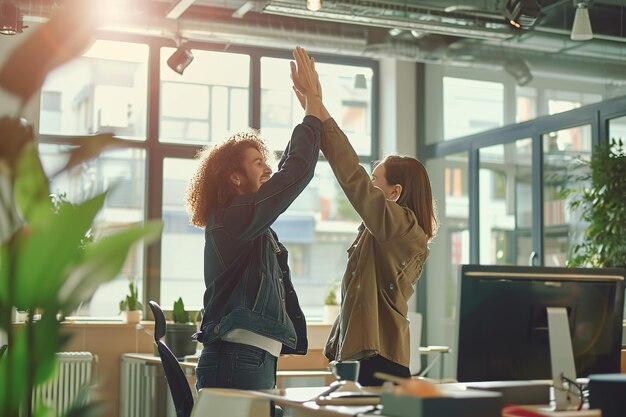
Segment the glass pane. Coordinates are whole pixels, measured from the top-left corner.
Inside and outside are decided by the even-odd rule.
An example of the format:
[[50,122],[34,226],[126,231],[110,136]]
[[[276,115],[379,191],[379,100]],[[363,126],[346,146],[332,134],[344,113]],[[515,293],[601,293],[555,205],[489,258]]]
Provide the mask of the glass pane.
[[[358,154],[364,156],[372,156],[372,80],[373,72],[371,68],[333,64],[316,63],[316,69],[319,74],[324,91],[324,102],[330,113],[348,136]],[[304,113],[291,88],[292,84],[289,78],[289,60],[263,57],[261,61],[261,130],[272,151],[282,151],[290,137],[294,126],[302,120]]]
[[564,100],[548,100],[548,110],[550,115],[571,110],[581,107],[579,102]]
[[571,110],[590,104],[596,103],[602,101],[602,94],[597,94],[585,93],[573,91],[559,90],[545,90],[544,92],[545,100],[547,100],[547,107],[548,115],[550,115]]
[[527,265],[532,249],[531,233],[532,223],[532,139],[523,139],[512,143],[497,145],[480,149],[479,154],[480,162],[479,181],[480,197],[479,201],[480,241],[480,263],[491,265]]
[[499,83],[456,78],[443,77],[443,86],[444,138],[448,140],[496,128],[503,125],[504,104],[503,85]]
[[525,87],[516,87],[516,97],[517,102],[516,109],[516,122],[518,123],[530,120],[535,118],[537,114],[537,97],[536,99],[537,92],[535,88]]
[[[64,174],[54,177],[50,187],[53,194],[64,194],[70,202],[79,203],[105,190],[109,190],[105,203],[95,220],[92,230],[95,239],[115,232],[122,228],[131,224],[144,221],[145,205],[145,188],[146,156],[144,150],[127,148],[103,153],[97,158],[77,166]],[[121,273],[111,282],[101,285],[91,299],[83,303],[74,314],[89,316],[116,316],[119,312],[119,302],[128,292],[128,280],[133,278],[141,295],[143,286],[143,271],[144,249],[142,244],[137,244],[129,253]],[[64,165],[66,158],[64,152],[68,150],[67,146],[40,144],[41,161],[47,174],[51,175]]]
[[[427,309],[428,345],[441,345],[453,347],[455,343],[457,313],[458,281],[460,274],[460,265],[469,263],[469,245],[470,239],[469,228],[468,157],[467,153],[459,153],[427,161],[427,167],[438,212],[439,228],[437,235],[430,245],[430,253],[424,274],[420,280],[426,279]],[[444,373],[447,377],[456,374],[455,355],[446,355]]]
[[352,243],[356,235],[360,220],[338,184],[328,163],[321,161],[316,166],[314,178],[289,208],[272,226],[289,251],[289,262],[292,272],[294,285],[307,320],[321,318],[324,299],[333,282],[340,282],[346,267],[347,259],[346,251]]
[[163,163],[163,192],[162,215],[164,226],[161,242],[161,273],[160,304],[165,308],[170,309],[179,296],[183,298],[186,309],[191,310],[198,310],[202,308],[202,296],[205,288],[203,275],[204,249],[204,232],[190,224],[189,218],[185,206],[185,194],[189,180],[193,175],[198,165],[197,161],[192,159],[184,159],[166,158]]
[[569,209],[568,202],[563,195],[563,191],[572,187],[581,187],[585,185],[578,182],[568,180],[568,176],[574,174],[579,167],[575,162],[578,157],[589,159],[591,155],[591,129],[590,124],[549,133],[542,135],[543,159],[543,199],[544,221],[544,265],[549,266],[565,266],[567,257],[572,243],[572,237],[584,230],[584,226],[577,215]]
[[621,139],[626,142],[626,116],[622,116],[622,117],[609,120],[609,138]]
[[168,67],[167,60],[176,49],[163,46],[160,56],[161,60],[160,141],[177,143],[208,144],[214,141],[221,142],[237,131],[246,130],[249,126],[249,77],[250,59],[248,55],[198,50],[192,50],[195,59],[185,70],[182,76]]
[[42,88],[39,131],[43,134],[70,135],[82,135],[100,132],[113,132],[118,136],[134,139],[146,139],[146,121],[147,71],[148,45],[104,40],[97,40],[84,55],[60,67],[49,74]]

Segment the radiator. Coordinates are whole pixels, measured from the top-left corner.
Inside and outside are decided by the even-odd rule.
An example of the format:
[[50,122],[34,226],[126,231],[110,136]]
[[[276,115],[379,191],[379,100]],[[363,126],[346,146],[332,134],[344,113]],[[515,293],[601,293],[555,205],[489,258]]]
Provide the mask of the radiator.
[[164,372],[160,363],[147,363],[146,360],[129,357],[122,355],[121,366],[120,397],[120,417],[166,417],[172,415],[170,409],[174,409],[171,404],[171,395],[166,384]]
[[94,381],[94,365],[97,360],[96,356],[89,352],[60,352],[56,354],[57,358],[57,370],[51,379],[45,383],[36,387],[33,397],[33,408],[43,404],[53,409],[57,415],[63,415],[73,404],[81,388],[88,385]]

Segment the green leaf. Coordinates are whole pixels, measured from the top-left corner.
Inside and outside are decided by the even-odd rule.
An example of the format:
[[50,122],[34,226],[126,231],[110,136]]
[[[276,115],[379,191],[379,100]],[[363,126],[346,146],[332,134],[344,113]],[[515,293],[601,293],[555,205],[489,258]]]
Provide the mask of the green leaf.
[[163,223],[159,220],[151,220],[140,226],[131,227],[114,235],[105,237],[93,243],[86,248],[82,262],[73,269],[59,292],[59,299],[64,311],[69,311],[76,307],[80,302],[90,297],[99,285],[112,279],[118,274],[123,265],[131,246],[142,238],[147,245],[156,241],[160,238]]
[[29,143],[21,153],[16,166],[15,195],[18,207],[26,220],[29,224],[34,225],[51,221],[52,214],[48,181],[40,161],[36,143]]
[[96,215],[103,205],[106,193],[103,193],[81,204],[61,207],[51,223],[31,229],[31,234],[21,242],[18,259],[16,259],[16,292],[15,297],[16,307],[22,309],[31,308],[35,306],[43,307],[56,305],[57,300],[56,295],[69,273],[69,267],[83,254],[80,244],[82,238],[91,225]]
[[[24,119],[13,117],[2,117],[0,120],[0,132],[2,132],[2,137],[0,140],[0,161],[6,162],[9,168],[13,170],[15,161],[17,161],[22,150],[27,144],[33,142],[34,136],[32,126],[28,125]],[[8,176],[12,177],[15,175],[11,174]]]
[[68,152],[69,156],[67,163],[57,172],[51,176],[53,177],[86,161],[98,156],[103,150],[108,149],[124,147],[128,147],[128,141],[123,140],[115,137],[111,134],[108,133],[104,134],[85,136],[74,138],[79,140],[80,145],[74,147]]

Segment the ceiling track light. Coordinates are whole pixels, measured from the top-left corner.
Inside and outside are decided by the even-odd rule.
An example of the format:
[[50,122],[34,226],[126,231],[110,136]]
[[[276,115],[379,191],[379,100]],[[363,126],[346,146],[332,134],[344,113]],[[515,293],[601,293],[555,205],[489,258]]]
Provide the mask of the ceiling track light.
[[516,83],[520,86],[523,86],[529,83],[533,78],[532,74],[527,62],[522,58],[516,57],[512,57],[514,58],[507,59],[504,64],[504,70],[515,79]]
[[575,9],[576,9],[570,37],[572,40],[581,41],[591,40],[593,38],[593,34],[589,14],[589,1],[581,0],[573,0]]
[[504,7],[505,16],[511,25],[519,29],[528,29],[534,26],[542,16],[541,8],[536,0],[507,0]]
[[0,3],[0,34],[9,35],[14,35],[18,33],[22,33],[22,29],[29,27],[23,25],[23,17],[17,5],[12,3]]
[[179,74],[182,75],[185,69],[190,65],[194,58],[193,54],[189,48],[187,48],[182,38],[178,34],[177,41],[177,48],[173,54],[167,59],[167,65],[173,70]]

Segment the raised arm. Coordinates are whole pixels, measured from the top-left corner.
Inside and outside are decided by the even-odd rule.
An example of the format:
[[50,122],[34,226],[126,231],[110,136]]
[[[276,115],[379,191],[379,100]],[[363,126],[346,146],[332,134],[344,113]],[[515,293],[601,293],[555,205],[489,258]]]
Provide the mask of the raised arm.
[[321,142],[321,149],[328,161],[338,181],[346,196],[361,218],[368,229],[378,241],[386,241],[407,233],[416,223],[415,217],[410,215],[405,209],[393,201],[387,200],[382,190],[374,186],[366,170],[360,165],[358,156],[349,142],[347,137],[333,119],[328,119],[323,124]]
[[[344,133],[337,125],[322,102],[320,112],[321,119],[323,123],[321,142],[321,149],[328,161],[339,183],[347,197],[371,233],[379,240],[383,241],[388,240],[407,232],[415,223],[415,219],[410,217],[404,209],[394,202],[387,200],[381,190],[373,186],[368,174],[360,164],[358,156]],[[293,90],[303,108],[307,106],[307,98],[294,83]]]
[[267,182],[262,185],[256,193],[239,196],[235,198],[224,213],[224,222],[227,232],[232,233],[245,239],[252,239],[260,234],[275,221],[278,216],[288,208],[311,180],[319,155],[319,150],[321,127],[320,121],[322,104],[321,97],[321,89],[314,63],[302,48],[296,48],[293,53],[297,63],[291,63],[291,78],[305,99],[305,111],[306,115],[302,123],[295,127],[290,140],[278,166],[278,170]]

